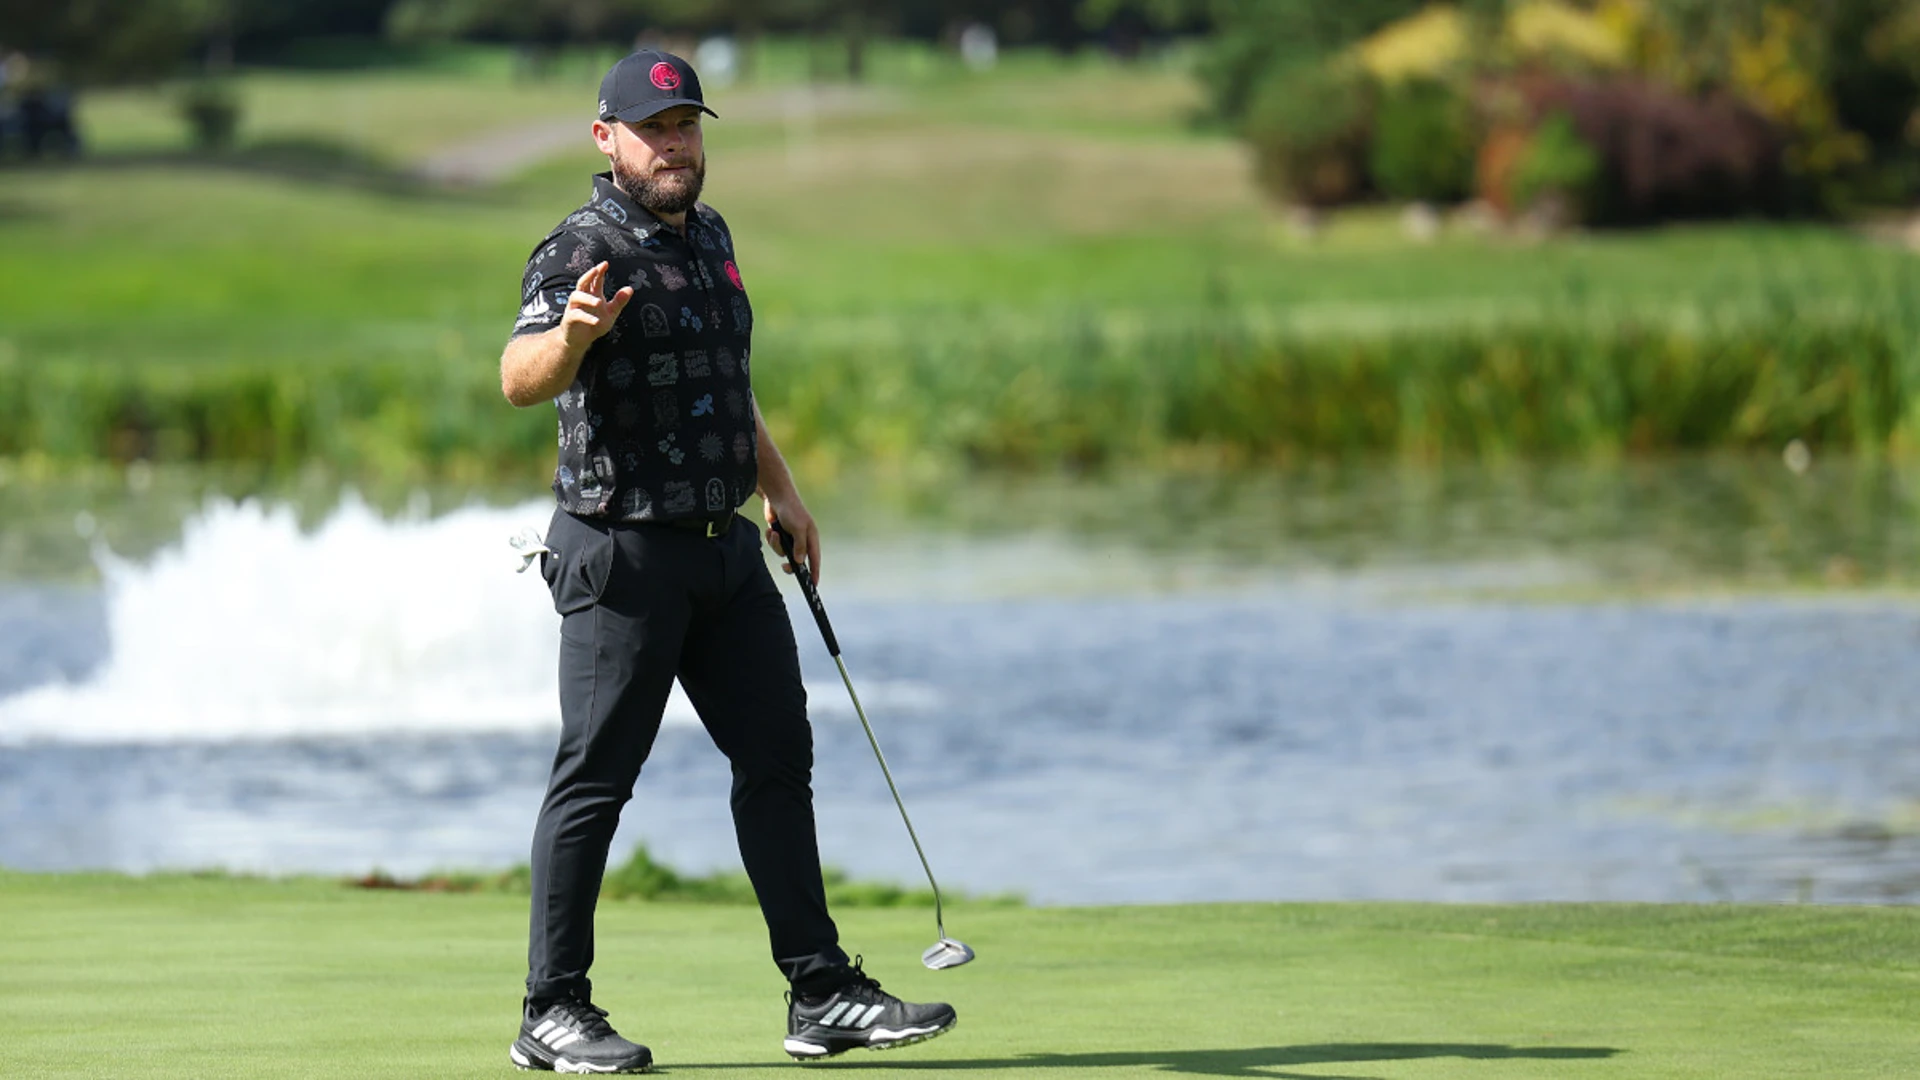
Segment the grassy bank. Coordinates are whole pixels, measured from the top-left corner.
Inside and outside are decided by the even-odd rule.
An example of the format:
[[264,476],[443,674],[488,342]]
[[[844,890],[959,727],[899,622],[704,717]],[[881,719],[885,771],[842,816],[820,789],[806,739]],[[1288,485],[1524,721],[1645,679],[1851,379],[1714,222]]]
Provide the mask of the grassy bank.
[[[1151,324],[1117,315],[1031,330],[992,325],[949,334],[894,323],[862,336],[788,334],[774,363],[760,365],[759,395],[790,453],[825,462],[944,460],[1019,467],[1192,460],[1250,463],[1397,456],[1411,459],[1576,456],[1725,449],[1777,450],[1791,440],[1870,456],[1920,447],[1908,350],[1900,324],[1871,314],[1830,319],[1765,317],[1700,327],[1635,322],[1531,324],[1338,335],[1268,327],[1227,311],[1208,322]],[[319,457],[349,471],[487,476],[550,466],[551,410],[513,411],[501,402],[493,368],[481,359],[430,355],[422,357],[277,363],[155,361],[124,366],[0,361],[0,454],[70,459],[253,460],[289,467]]]
[[[1070,1077],[1156,1075],[1413,1078],[1903,1077],[1920,1054],[1910,1010],[1920,958],[1920,913],[1906,909],[1569,906],[1239,905],[1063,910],[960,907],[951,926],[981,953],[974,966],[936,975],[915,962],[932,935],[927,911],[862,908],[841,913],[842,934],[894,992],[953,1001],[964,1022],[944,1040],[887,1055],[844,1058],[852,1068],[965,1070],[969,1075]],[[0,874],[0,1007],[13,1023],[6,1073],[23,1077],[503,1076],[523,958],[525,902],[514,897],[358,891],[323,882]],[[651,1045],[664,1071],[738,1077],[794,1068],[779,1050],[784,1010],[756,911],[748,907],[621,903],[602,910],[595,994],[627,1032]]]
[[[1574,601],[1678,599],[1859,589],[1886,597],[1920,591],[1920,473],[1905,463],[1817,457],[1808,472],[1796,475],[1776,456],[1726,455],[1591,462],[1420,465],[1368,464],[1280,469],[1114,469],[1096,477],[1061,471],[880,470],[807,471],[805,493],[837,551],[852,552],[853,586],[867,557],[923,548],[930,540],[1001,554],[960,573],[942,570],[939,597],[1028,595],[1245,586],[1245,573],[1359,573],[1413,566],[1483,568],[1506,562],[1536,569],[1406,582],[1422,603],[1453,599]],[[305,530],[319,530],[346,500],[363,500],[390,520],[421,520],[472,505],[524,505],[542,491],[537,473],[474,483],[345,477],[312,463],[293,473],[241,467],[79,465],[31,475],[0,458],[0,582],[99,584],[96,544],[139,564],[181,541],[182,529],[227,500],[254,500],[292,512]],[[1065,580],[1058,561],[1013,559],[1005,546],[1037,534],[1092,554]],[[896,590],[900,579],[882,569],[883,589]]]
[[[1390,213],[1352,215],[1310,242],[1291,237],[1260,201],[1236,145],[1185,124],[1196,92],[1175,69],[1019,62],[991,79],[940,69],[826,93],[778,83],[731,91],[710,131],[711,200],[730,215],[759,314],[757,387],[789,449],[824,462],[910,457],[997,463],[1616,455],[1677,449],[1777,447],[1791,438],[1872,455],[1920,447],[1920,271],[1911,255],[1825,228],[1740,226],[1566,239],[1538,246],[1456,230],[1425,246],[1405,240]],[[595,159],[589,148],[530,163],[496,187],[453,195],[407,179],[407,171],[460,143],[563,121],[568,83],[517,84],[499,71],[253,74],[241,84],[255,101],[255,142],[221,159],[155,158],[164,129],[139,126],[153,102],[106,96],[88,107],[107,131],[139,132],[88,165],[0,171],[0,456],[42,459],[331,460],[350,470],[474,475],[540,470],[552,438],[547,410],[511,411],[498,397],[494,372],[527,246],[579,199]],[[334,146],[333,166],[304,172],[273,147]],[[1020,101],[1058,102],[1038,119]]]
[[[644,844],[637,846],[624,861],[607,867],[600,892],[604,899],[753,906],[758,901],[745,870],[716,871],[701,875],[683,873],[654,859]],[[531,867],[523,863],[500,872],[440,872],[417,878],[398,878],[377,870],[348,883],[360,888],[445,893],[501,893],[526,897],[531,891]],[[936,899],[930,889],[909,888],[886,882],[858,880],[830,865],[822,870],[827,899],[834,909],[876,907],[931,907]],[[981,904],[1011,905],[1024,902],[1017,896],[982,898],[956,894],[947,898]]]

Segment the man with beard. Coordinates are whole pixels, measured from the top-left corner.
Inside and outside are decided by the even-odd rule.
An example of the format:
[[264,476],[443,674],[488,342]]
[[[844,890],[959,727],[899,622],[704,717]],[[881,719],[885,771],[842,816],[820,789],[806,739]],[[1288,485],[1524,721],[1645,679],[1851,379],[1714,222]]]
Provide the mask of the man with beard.
[[842,951],[824,896],[812,807],[812,741],[792,626],[761,552],[759,531],[735,512],[757,492],[767,521],[792,535],[795,555],[819,577],[819,533],[753,400],[749,376],[752,315],[728,226],[700,197],[705,171],[700,83],[690,64],[670,54],[644,50],[621,60],[604,76],[593,136],[612,169],[595,177],[591,199],[539,242],[526,265],[520,314],[502,360],[502,391],[516,407],[554,401],[558,411],[557,502],[541,564],[560,616],[560,741],[533,839],[529,971],[520,1032],[509,1053],[517,1067],[565,1072],[640,1072],[652,1065],[649,1050],[619,1036],[590,997],[594,913],[611,839],[657,733],[676,677],[733,771],[731,803],[740,853],[768,925],[773,958],[790,985],[785,1051],[801,1060],[928,1039],[956,1022],[951,1006],[909,1004],[887,993]]

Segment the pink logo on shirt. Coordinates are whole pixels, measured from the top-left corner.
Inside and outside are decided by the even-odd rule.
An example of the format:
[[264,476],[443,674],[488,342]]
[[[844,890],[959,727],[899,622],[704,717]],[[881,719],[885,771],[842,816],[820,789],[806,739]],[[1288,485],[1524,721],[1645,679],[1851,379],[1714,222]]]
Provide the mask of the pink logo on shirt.
[[729,259],[724,266],[725,272],[735,288],[744,291],[743,279],[735,263]]

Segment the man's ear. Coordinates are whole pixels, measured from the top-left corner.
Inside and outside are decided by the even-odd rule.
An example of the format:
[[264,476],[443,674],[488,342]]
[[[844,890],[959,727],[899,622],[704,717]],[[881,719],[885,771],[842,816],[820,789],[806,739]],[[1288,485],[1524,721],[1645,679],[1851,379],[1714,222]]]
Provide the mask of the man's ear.
[[615,140],[615,132],[613,126],[607,121],[596,119],[592,125],[592,133],[597,147],[604,154],[611,156],[616,149]]

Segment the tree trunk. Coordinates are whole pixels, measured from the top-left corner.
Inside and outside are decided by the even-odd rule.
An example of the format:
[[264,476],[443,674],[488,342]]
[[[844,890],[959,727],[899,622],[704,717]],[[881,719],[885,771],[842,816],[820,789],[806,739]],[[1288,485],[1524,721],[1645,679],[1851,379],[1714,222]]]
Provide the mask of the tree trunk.
[[237,15],[235,10],[238,0],[228,0],[221,7],[214,21],[205,59],[205,71],[211,75],[225,75],[231,73],[235,60],[235,44]]
[[752,82],[757,66],[757,51],[761,34],[761,28],[758,20],[742,17],[736,24],[735,30],[737,39],[736,77],[742,83]]
[[868,36],[868,26],[863,12],[850,8],[844,19],[846,46],[846,73],[849,80],[856,83],[863,81],[866,73],[866,51]]

